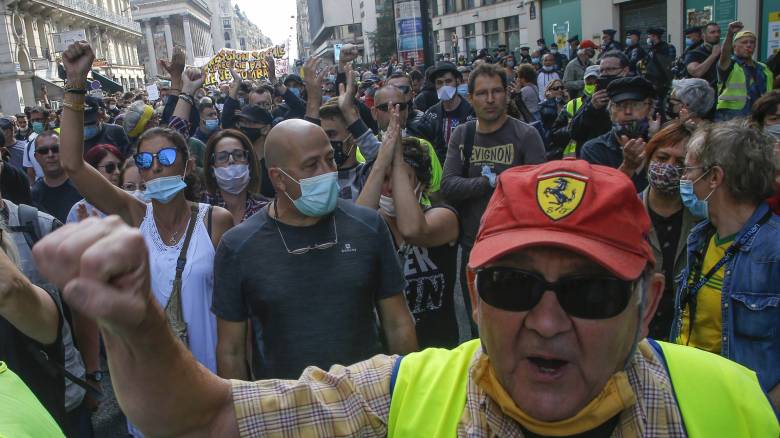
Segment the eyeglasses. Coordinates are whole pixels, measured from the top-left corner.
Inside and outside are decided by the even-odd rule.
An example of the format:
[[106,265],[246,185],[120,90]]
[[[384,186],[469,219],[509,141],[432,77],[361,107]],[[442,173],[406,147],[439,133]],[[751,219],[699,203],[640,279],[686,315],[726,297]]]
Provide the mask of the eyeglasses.
[[620,111],[624,111],[629,108],[633,111],[637,111],[645,108],[648,104],[644,101],[632,101],[624,101],[617,103],[613,104],[614,108]]
[[133,192],[137,190],[145,191],[147,187],[143,183],[139,185],[140,184],[130,183],[126,183],[122,185],[123,190],[130,192]]
[[475,284],[480,298],[489,305],[507,311],[520,312],[529,311],[537,305],[546,291],[553,291],[562,309],[570,316],[585,319],[607,319],[618,315],[628,306],[635,281],[626,281],[614,277],[597,275],[591,276],[573,276],[560,279],[554,283],[547,282],[540,274],[506,267],[493,267],[483,269],[477,272]]
[[550,90],[556,91],[560,91],[564,90],[564,87],[562,86],[559,86],[555,87],[550,87]]
[[338,237],[335,218],[335,215],[333,215],[333,226],[335,238],[334,242],[329,242],[318,244],[316,244],[301,248],[292,250],[291,251],[287,245],[277,221],[274,221],[283,244],[288,254],[296,255],[300,255],[305,254],[314,249],[319,250],[324,250],[332,247],[338,243]]
[[692,170],[699,169],[703,169],[706,167],[704,166],[684,166],[682,172],[681,176],[684,176],[689,174]]
[[399,111],[403,111],[407,109],[408,105],[406,102],[400,102],[394,104],[386,103],[378,105],[374,105],[376,106],[374,107],[383,112],[388,112],[390,109],[390,105],[394,105],[393,106],[397,105],[399,107]]
[[404,85],[398,85],[400,86],[395,86],[404,94],[408,94],[412,87]]
[[231,151],[221,151],[216,153],[212,155],[212,160],[213,158],[215,164],[224,164],[228,163],[231,157],[236,162],[242,162],[240,163],[248,162],[249,158],[249,154],[246,150],[242,149],[235,149]]
[[104,169],[106,173],[112,174],[117,171],[121,169],[121,167],[119,163],[111,162],[109,163],[101,166],[97,166],[99,169],[102,168]]
[[133,158],[138,168],[144,170],[151,169],[155,156],[160,164],[166,167],[170,167],[175,163],[178,153],[176,147],[167,147],[159,150],[157,153],[143,152],[136,153]]
[[50,151],[53,154],[58,154],[59,152],[59,145],[52,145],[54,146],[36,148],[36,153],[40,155],[48,155]]

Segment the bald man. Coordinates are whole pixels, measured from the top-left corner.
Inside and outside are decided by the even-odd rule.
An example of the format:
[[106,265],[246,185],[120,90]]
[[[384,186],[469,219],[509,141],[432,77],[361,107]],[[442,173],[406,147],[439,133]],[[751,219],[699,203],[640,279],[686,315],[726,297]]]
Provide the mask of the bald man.
[[[215,259],[215,292],[212,310],[218,318],[217,364],[219,376],[237,379],[296,378],[308,364],[327,368],[336,363],[352,363],[382,352],[375,311],[379,316],[389,352],[403,354],[417,349],[414,324],[403,294],[405,281],[388,228],[377,212],[338,198],[338,176],[330,140],[320,127],[299,118],[277,124],[266,138],[265,151],[269,175],[277,194],[273,203],[224,235]],[[253,332],[253,364],[248,364],[246,346],[247,322],[251,319]]]

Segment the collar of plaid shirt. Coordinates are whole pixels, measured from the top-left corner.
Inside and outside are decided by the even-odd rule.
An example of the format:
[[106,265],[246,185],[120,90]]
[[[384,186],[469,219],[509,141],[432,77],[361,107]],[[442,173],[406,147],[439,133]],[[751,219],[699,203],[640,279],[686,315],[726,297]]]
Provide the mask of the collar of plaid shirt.
[[[391,399],[389,391],[392,372],[398,356],[379,355],[365,361],[346,367],[335,365],[327,372],[314,367],[307,368],[298,380],[268,380],[253,382],[233,381],[233,402],[241,436],[294,436],[302,438],[340,436],[386,436]],[[626,374],[637,402],[620,413],[618,423],[611,435],[615,438],[646,436],[686,437],[683,422],[666,369],[646,340],[642,341]],[[524,437],[523,429],[514,419],[503,413],[499,405],[476,385],[475,374],[477,366],[483,353],[478,349],[470,364],[466,403],[458,426],[457,437]]]

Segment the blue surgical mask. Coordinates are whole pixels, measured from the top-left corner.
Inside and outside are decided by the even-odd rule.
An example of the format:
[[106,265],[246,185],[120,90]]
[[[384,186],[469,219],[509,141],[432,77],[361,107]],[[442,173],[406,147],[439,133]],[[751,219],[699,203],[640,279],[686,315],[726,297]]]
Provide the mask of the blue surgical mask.
[[457,93],[463,97],[464,98],[466,98],[468,93],[468,85],[466,84],[459,84],[457,88]]
[[45,126],[43,122],[38,121],[34,121],[33,123],[32,121],[32,131],[36,133],[36,134],[40,134],[44,132]]
[[693,46],[694,42],[691,38],[686,38],[685,41],[686,48],[687,47]]
[[217,119],[208,119],[204,120],[204,131],[209,134],[212,133],[219,128],[219,120]]
[[310,217],[320,217],[329,214],[335,209],[338,198],[338,172],[329,172],[314,177],[302,179],[298,181],[293,178],[283,170],[278,169],[285,175],[299,185],[301,190],[301,196],[294,200],[285,192],[285,194],[299,212]]
[[540,58],[538,57],[532,57],[531,60],[533,64],[538,64],[540,62]]
[[692,181],[687,179],[680,179],[680,194],[682,203],[691,213],[693,215],[699,218],[708,218],[708,198],[714,193],[714,189],[702,200],[698,199],[698,198],[694,191],[694,184],[708,173],[709,170],[696,180]]
[[162,177],[151,180],[146,183],[146,189],[144,192],[145,199],[150,200],[155,200],[164,204],[169,203],[179,192],[187,187],[181,175],[173,175],[175,176]]
[[288,89],[297,97],[300,98],[301,96],[301,90],[298,88],[292,87]]
[[633,42],[632,38],[626,38],[625,42],[626,46],[630,47],[633,46]]
[[99,131],[97,125],[88,125],[84,126],[84,139],[88,140],[92,139],[98,135]]

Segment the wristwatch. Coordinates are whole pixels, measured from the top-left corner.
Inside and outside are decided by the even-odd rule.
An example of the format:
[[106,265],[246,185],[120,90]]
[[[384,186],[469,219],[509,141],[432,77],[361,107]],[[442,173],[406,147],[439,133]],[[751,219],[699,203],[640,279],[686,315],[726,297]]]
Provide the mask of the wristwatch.
[[93,381],[99,383],[103,380],[104,376],[104,374],[102,371],[98,370],[93,373],[86,373],[85,377],[86,377],[87,380]]

